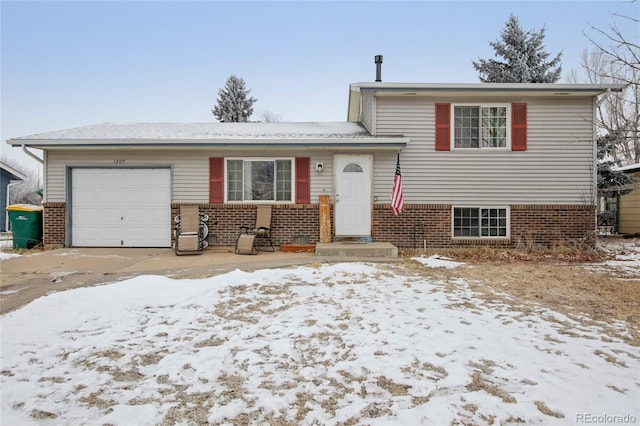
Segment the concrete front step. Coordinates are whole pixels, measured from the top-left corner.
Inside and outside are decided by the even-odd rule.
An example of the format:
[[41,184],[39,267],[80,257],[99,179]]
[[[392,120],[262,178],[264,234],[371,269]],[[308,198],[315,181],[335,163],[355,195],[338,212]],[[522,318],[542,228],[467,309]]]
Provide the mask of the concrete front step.
[[316,256],[320,256],[331,257],[335,256],[348,257],[398,257],[398,249],[390,243],[386,242],[349,243],[339,242],[335,242],[331,243],[317,243],[315,251]]

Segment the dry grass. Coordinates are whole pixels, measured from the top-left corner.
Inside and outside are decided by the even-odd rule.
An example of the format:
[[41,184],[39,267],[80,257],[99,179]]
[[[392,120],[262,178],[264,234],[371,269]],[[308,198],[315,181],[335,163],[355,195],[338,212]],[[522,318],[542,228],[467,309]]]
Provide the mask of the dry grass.
[[405,256],[440,254],[465,263],[463,267],[452,269],[428,269],[415,262],[413,266],[419,274],[449,283],[458,278],[463,279],[486,300],[499,302],[511,297],[510,303],[530,304],[534,303],[566,315],[581,322],[597,321],[608,322],[619,320],[627,323],[629,336],[619,336],[629,343],[640,347],[640,273],[587,268],[589,263],[600,262],[613,259],[614,255],[608,251],[565,246],[545,249],[525,250],[509,250],[484,247],[461,249],[418,251],[406,251],[401,254]]

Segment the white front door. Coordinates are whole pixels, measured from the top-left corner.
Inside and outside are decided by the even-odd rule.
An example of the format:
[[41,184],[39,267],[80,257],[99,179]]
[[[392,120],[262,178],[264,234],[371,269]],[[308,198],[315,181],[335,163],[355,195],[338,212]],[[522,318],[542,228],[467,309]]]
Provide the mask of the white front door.
[[335,228],[336,236],[371,236],[371,219],[372,203],[371,194],[372,190],[371,157],[366,155],[336,155],[335,160],[335,191]]

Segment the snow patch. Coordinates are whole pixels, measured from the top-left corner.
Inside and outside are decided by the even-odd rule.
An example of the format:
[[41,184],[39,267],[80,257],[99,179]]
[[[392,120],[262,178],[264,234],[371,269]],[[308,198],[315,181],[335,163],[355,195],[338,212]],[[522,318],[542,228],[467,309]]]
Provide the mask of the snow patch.
[[432,268],[441,268],[452,269],[464,265],[464,263],[454,261],[450,258],[438,255],[433,255],[429,257],[420,256],[422,257],[413,257],[410,259],[420,263],[427,267]]
[[5,251],[0,251],[0,260],[10,259],[11,258],[19,257],[21,256],[20,254],[4,252]]

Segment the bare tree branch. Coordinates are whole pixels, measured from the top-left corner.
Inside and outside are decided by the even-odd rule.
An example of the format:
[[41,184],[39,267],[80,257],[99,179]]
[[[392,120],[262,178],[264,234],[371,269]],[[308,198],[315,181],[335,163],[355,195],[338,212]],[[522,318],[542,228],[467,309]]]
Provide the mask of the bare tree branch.
[[[622,93],[609,93],[601,97],[597,105],[597,115],[596,124],[601,134],[618,134],[616,145],[609,153],[618,165],[640,163],[640,46],[637,41],[624,34],[616,22],[610,24],[607,31],[590,25],[596,36],[584,35],[591,43],[595,49],[593,53],[583,52],[581,66],[586,75],[587,80],[591,83],[621,83],[626,85]],[[613,17],[627,20],[633,23],[640,22],[639,18],[624,15],[617,13],[612,13]],[[597,41],[595,36],[602,37],[602,41]]]

